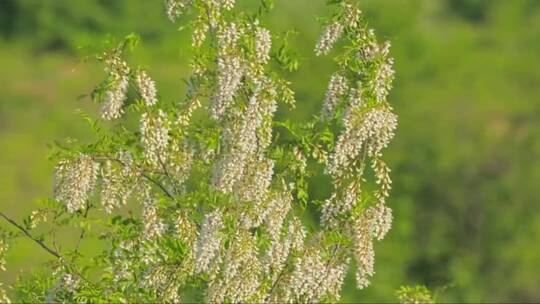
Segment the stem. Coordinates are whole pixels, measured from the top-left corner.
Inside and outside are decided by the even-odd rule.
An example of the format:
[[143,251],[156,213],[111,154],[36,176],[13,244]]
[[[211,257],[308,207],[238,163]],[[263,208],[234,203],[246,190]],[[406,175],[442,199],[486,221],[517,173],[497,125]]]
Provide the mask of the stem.
[[42,241],[34,237],[30,234],[28,230],[27,230],[15,221],[10,218],[7,216],[2,212],[0,212],[0,216],[6,220],[8,222],[17,228],[22,232],[23,232],[25,236],[32,240],[46,251],[52,255],[59,259],[62,259],[61,255],[57,252],[49,247]]
[[[82,227],[76,247],[75,252],[78,253],[79,251],[82,240],[85,236],[86,230]],[[83,215],[83,218],[86,219],[88,215],[88,212],[92,206],[87,200],[87,204],[86,209]]]
[[[145,172],[140,166],[137,166],[140,171],[142,177],[146,179],[154,184],[160,188],[169,198],[174,199],[174,198],[173,194],[168,191],[165,187],[165,186],[160,183],[151,177],[147,174]],[[127,166],[125,163],[118,159],[105,156],[103,158],[115,161],[125,167]]]

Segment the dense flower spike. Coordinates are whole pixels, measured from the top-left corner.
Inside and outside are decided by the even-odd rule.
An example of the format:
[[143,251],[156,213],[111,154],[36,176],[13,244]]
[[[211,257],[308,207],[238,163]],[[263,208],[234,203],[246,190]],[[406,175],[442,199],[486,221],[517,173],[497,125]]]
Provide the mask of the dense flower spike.
[[158,215],[158,211],[155,199],[153,198],[149,188],[144,190],[142,197],[143,208],[142,213],[142,217],[144,224],[144,232],[143,234],[145,239],[150,240],[163,235],[166,229],[166,226]]
[[155,113],[144,113],[141,118],[141,140],[148,163],[156,167],[162,166],[167,158],[167,148],[170,140],[169,131],[169,121],[166,113],[160,109]]
[[310,303],[321,301],[323,297],[337,297],[341,289],[346,273],[348,267],[348,263],[334,264],[324,261],[319,250],[308,250],[304,256],[302,256],[296,264],[292,275],[291,288],[296,296],[295,301]]
[[[356,279],[358,289],[363,289],[368,286],[370,282],[370,278],[374,275],[374,263],[375,255],[373,247],[373,241],[369,232],[367,227],[358,227],[359,230],[356,236],[356,241],[355,256],[357,264]],[[362,226],[368,224],[361,223]]]
[[218,66],[218,86],[217,93],[214,98],[211,110],[212,115],[215,119],[219,119],[231,105],[234,99],[236,92],[240,85],[243,75],[243,65],[240,58],[234,52],[237,42],[243,34],[243,29],[238,27],[234,22],[220,28],[218,39],[219,45]]
[[328,53],[336,42],[338,41],[342,34],[344,28],[342,24],[337,22],[331,24],[326,27],[324,32],[320,38],[315,48],[315,52],[317,56],[324,55]]
[[101,168],[101,201],[104,209],[107,213],[111,213],[115,209],[127,204],[128,199],[132,193],[139,180],[139,173],[133,164],[133,159],[131,153],[124,151],[117,153],[117,157],[114,161],[109,159],[105,161]]
[[324,102],[323,107],[321,114],[322,118],[329,118],[333,115],[335,110],[344,94],[348,91],[348,86],[346,78],[339,74],[334,74],[330,79]]
[[263,64],[267,63],[270,58],[271,41],[271,37],[270,32],[266,29],[259,27],[257,27],[255,35],[255,47],[256,57],[258,62]]
[[329,173],[335,176],[339,176],[351,168],[363,151],[366,151],[367,155],[371,157],[379,154],[382,149],[386,147],[394,136],[394,132],[397,126],[397,116],[385,108],[381,109],[376,108],[364,114],[360,113],[351,116],[347,122],[347,127],[339,137],[334,151],[330,158],[328,169]]
[[220,259],[220,249],[222,242],[220,231],[223,227],[223,220],[221,210],[217,209],[212,212],[207,214],[201,228],[198,240],[197,241],[195,253],[195,268],[197,272],[209,272],[215,264],[217,264]]
[[223,261],[222,272],[217,279],[211,282],[207,292],[207,301],[210,303],[220,303],[224,302],[241,303],[251,302],[255,300],[256,293],[260,283],[261,264],[258,258],[258,252],[254,238],[247,230],[240,230],[232,239]]
[[148,106],[154,106],[157,102],[157,93],[155,83],[147,74],[145,70],[140,70],[136,77],[136,82],[140,92],[140,94],[143,100]]
[[74,158],[61,161],[56,168],[56,175],[55,179],[56,183],[55,188],[55,198],[59,201],[67,203],[67,210],[71,213],[78,211],[84,208],[91,192],[94,189],[98,175],[99,168],[99,164],[93,160],[92,156],[81,154]]
[[105,60],[106,68],[106,72],[108,72],[110,81],[109,87],[105,94],[101,109],[101,115],[104,120],[110,120],[120,118],[123,112],[124,103],[127,97],[127,93],[129,85],[129,76],[130,70],[127,64],[116,55],[111,55],[113,56]]

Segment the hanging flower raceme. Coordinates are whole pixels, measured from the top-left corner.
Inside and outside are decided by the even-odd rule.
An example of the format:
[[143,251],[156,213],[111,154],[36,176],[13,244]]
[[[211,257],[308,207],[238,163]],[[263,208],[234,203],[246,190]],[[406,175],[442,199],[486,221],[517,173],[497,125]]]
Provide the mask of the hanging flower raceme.
[[[393,60],[389,55],[390,43],[378,44],[374,31],[361,26],[360,10],[348,3],[343,3],[336,20],[327,27],[315,49],[317,55],[326,54],[342,35],[354,42],[348,47],[346,55],[338,59],[341,70],[333,75],[329,84],[321,115],[322,121],[334,116],[339,105],[344,104],[341,120],[342,130],[328,159],[326,171],[334,180],[334,192],[322,205],[321,221],[327,230],[340,230],[351,238],[355,260],[357,265],[356,278],[358,288],[362,289],[369,285],[370,279],[375,273],[374,267],[375,255],[373,244],[374,239],[381,240],[390,229],[392,220],[392,210],[384,204],[391,188],[390,169],[382,160],[382,152],[393,138],[397,123],[397,118],[387,100],[387,95],[392,87],[393,75]],[[361,191],[362,184],[367,182],[364,173],[367,167],[371,167],[375,174],[374,183],[379,187],[372,196]],[[355,83],[355,87],[349,89],[348,84]],[[352,224],[353,229],[342,229]]]
[[104,120],[110,120],[120,118],[123,112],[124,103],[127,97],[127,93],[129,86],[129,79],[130,69],[125,61],[123,61],[118,55],[113,54],[105,59],[106,68],[105,70],[109,76],[108,86],[102,101],[101,116]]
[[95,187],[99,171],[99,165],[90,155],[81,154],[73,158],[60,161],[56,168],[55,185],[55,198],[59,201],[67,203],[67,210],[71,213],[78,211],[84,208],[91,193]]
[[169,121],[166,113],[160,109],[154,113],[151,112],[142,114],[140,126],[141,132],[141,141],[146,159],[148,163],[155,167],[162,167],[167,158],[167,150],[170,138],[169,131]]
[[157,93],[155,83],[147,74],[145,70],[140,70],[136,77],[136,83],[140,93],[141,97],[145,103],[149,106],[154,106],[157,102]]

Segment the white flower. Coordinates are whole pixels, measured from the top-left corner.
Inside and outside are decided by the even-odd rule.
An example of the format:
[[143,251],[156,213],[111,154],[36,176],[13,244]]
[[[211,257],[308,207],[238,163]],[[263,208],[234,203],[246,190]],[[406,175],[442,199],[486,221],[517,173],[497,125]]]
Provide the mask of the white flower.
[[204,273],[210,271],[212,268],[219,260],[222,238],[221,240],[220,230],[224,227],[221,210],[217,209],[207,214],[202,224],[195,251],[195,270],[199,273]]
[[243,303],[260,302],[254,298],[260,283],[260,275],[262,268],[261,264],[258,259],[258,250],[254,238],[248,230],[240,230],[235,233],[227,250],[224,258],[221,275],[217,279],[210,282],[207,292],[207,302],[212,303],[221,303],[225,302],[238,303]]
[[327,296],[337,297],[343,283],[348,265],[348,260],[346,263],[338,264],[330,263],[322,259],[318,249],[312,249],[305,253],[297,261],[292,275],[291,288],[296,297],[295,301],[311,303],[320,301],[322,297]]
[[60,281],[62,288],[69,292],[74,292],[77,290],[78,286],[78,279],[72,275],[65,273],[60,279]]
[[336,73],[331,78],[329,82],[321,114],[322,118],[325,119],[332,117],[333,114],[341,99],[348,90],[348,86],[346,78],[340,74]]
[[200,47],[206,39],[206,35],[209,28],[208,24],[201,20],[197,20],[194,24],[193,32],[192,37],[192,46],[195,47]]
[[240,59],[232,55],[225,55],[218,57],[218,91],[212,100],[211,109],[211,114],[214,119],[220,119],[231,106],[234,100],[235,95],[241,83],[243,72],[243,67]]
[[361,216],[359,220],[357,221],[355,229],[355,246],[354,253],[357,265],[356,278],[357,288],[362,289],[368,286],[370,282],[370,278],[374,275],[374,265],[375,255],[373,245],[372,232],[370,231],[371,225],[369,218],[366,216]]
[[144,102],[149,106],[155,105],[157,102],[157,93],[155,83],[147,74],[144,70],[140,70],[136,77],[136,82],[139,89],[140,94]]
[[56,168],[55,185],[55,198],[59,201],[67,203],[67,208],[70,213],[73,213],[84,208],[87,200],[92,190],[94,189],[99,170],[99,164],[94,161],[91,156],[82,154],[72,159],[68,159],[60,161]]
[[106,65],[105,70],[109,75],[110,83],[110,88],[105,93],[104,100],[102,101],[101,112],[101,117],[105,120],[110,120],[120,118],[123,112],[123,106],[126,99],[129,85],[129,76],[130,70],[126,62],[121,60],[118,56],[114,55],[104,61]]
[[262,64],[267,63],[270,58],[271,42],[271,37],[270,32],[266,29],[261,27],[257,27],[255,34],[255,49],[257,61]]
[[233,9],[235,4],[235,0],[217,0],[221,2],[221,6],[226,9],[229,10]]
[[315,48],[315,52],[317,56],[324,55],[328,53],[336,42],[341,37],[343,30],[343,26],[340,22],[335,22],[330,25],[326,27],[324,32],[321,36]]
[[165,0],[166,6],[166,12],[169,19],[173,22],[175,22],[177,18],[181,15],[185,8],[190,4],[191,0]]
[[373,237],[377,240],[382,240],[386,235],[390,229],[392,225],[393,216],[392,215],[392,209],[388,207],[383,203],[379,202],[374,206],[369,207],[366,211],[366,217],[368,217],[371,222],[371,230]]
[[166,230],[166,226],[162,219],[159,216],[158,211],[155,200],[150,193],[150,189],[144,189],[143,200],[143,206],[142,215],[144,227],[143,236],[144,239],[149,240],[162,236]]
[[127,204],[127,200],[132,192],[134,186],[132,180],[134,177],[132,169],[128,163],[122,164],[123,168],[114,165],[112,161],[107,160],[102,168],[101,173],[102,178],[101,195],[102,204],[106,212],[110,213],[115,209]]
[[129,78],[125,75],[121,75],[112,83],[112,87],[105,93],[105,97],[101,109],[101,115],[104,120],[110,120],[120,118],[123,112],[123,108],[124,102],[127,96],[127,92],[129,84]]
[[344,172],[351,169],[351,167],[360,157],[360,155],[363,147],[366,151],[368,156],[376,156],[386,147],[394,136],[394,131],[397,126],[397,116],[386,108],[376,108],[364,114],[359,113],[349,117],[350,121],[343,123],[348,127],[339,137],[334,150],[330,157],[329,163],[327,167],[327,172],[335,176],[339,176]]
[[161,167],[167,158],[167,149],[170,137],[169,132],[169,121],[166,113],[160,109],[155,113],[144,113],[141,118],[141,142],[144,149],[144,154],[148,163],[156,167]]

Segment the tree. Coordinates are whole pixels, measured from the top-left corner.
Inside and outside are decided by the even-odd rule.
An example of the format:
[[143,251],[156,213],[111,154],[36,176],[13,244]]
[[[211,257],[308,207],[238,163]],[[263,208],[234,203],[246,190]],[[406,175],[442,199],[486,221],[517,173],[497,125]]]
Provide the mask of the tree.
[[[386,98],[393,82],[393,60],[389,55],[390,43],[379,44],[357,6],[351,1],[328,1],[336,8],[314,50],[317,56],[327,55],[336,43],[341,44],[342,52],[336,59],[337,71],[331,76],[320,115],[303,125],[273,119],[278,105],[294,107],[295,99],[289,83],[280,76],[280,69],[297,69],[297,62],[288,52],[285,38],[275,39],[263,25],[262,18],[273,6],[270,0],[262,0],[259,11],[252,13],[236,11],[234,0],[167,0],[166,13],[174,23],[181,17],[192,31],[195,54],[191,64],[193,74],[186,80],[187,94],[181,102],[160,99],[153,80],[143,68],[131,66],[124,57],[139,42],[134,34],[97,57],[104,65],[107,78],[91,94],[101,109],[101,117],[95,120],[83,114],[97,136],[90,145],[73,141],[56,146],[54,156],[58,161],[55,177],[55,195],[21,224],[0,213],[18,232],[3,233],[1,251],[18,236],[29,237],[54,257],[49,275],[22,280],[16,288],[21,301],[139,302],[178,301],[185,299],[213,302],[310,302],[338,300],[345,275],[351,265],[355,264],[358,289],[366,287],[374,273],[374,241],[383,239],[392,223],[392,212],[385,202],[391,188],[390,171],[381,154],[393,137],[398,120]],[[67,227],[81,227],[77,246],[70,250],[58,248],[54,232],[46,240],[33,236],[32,229],[46,218],[54,231]],[[308,196],[309,177],[327,174],[333,186],[332,196],[322,201],[313,200]],[[106,245],[101,254],[90,258],[80,251],[79,242],[91,233],[98,234]],[[314,225],[306,225],[304,210],[316,207],[321,219]],[[281,42],[281,47],[272,50],[272,43]]]

